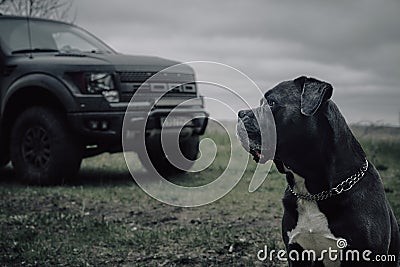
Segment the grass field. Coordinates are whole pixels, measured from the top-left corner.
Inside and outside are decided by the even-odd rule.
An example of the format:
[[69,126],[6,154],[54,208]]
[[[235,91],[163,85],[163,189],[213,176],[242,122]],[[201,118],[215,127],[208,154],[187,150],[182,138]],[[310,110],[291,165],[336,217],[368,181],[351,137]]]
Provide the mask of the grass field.
[[[266,245],[271,249],[284,249],[280,234],[280,223],[282,214],[281,197],[286,185],[284,177],[273,168],[266,180],[256,192],[248,193],[249,183],[256,165],[251,162],[248,166],[240,183],[228,194],[220,200],[205,206],[194,208],[173,207],[159,202],[146,195],[133,181],[128,171],[122,154],[111,155],[105,154],[94,158],[85,160],[79,175],[63,186],[53,187],[34,187],[19,183],[10,166],[0,171],[0,266],[177,266],[181,265],[208,266],[283,266],[287,264],[271,261],[261,262],[257,260],[257,252]],[[398,219],[400,217],[400,138],[399,129],[393,130],[377,128],[353,127],[370,159],[380,171],[388,198]],[[187,174],[174,180],[175,183],[190,186],[204,184],[216,178],[225,168],[230,150],[229,141],[222,131],[210,127],[206,136],[215,140],[218,148],[217,158],[207,170],[197,174]],[[145,171],[137,162],[137,172]],[[243,159],[249,157],[243,153]]]

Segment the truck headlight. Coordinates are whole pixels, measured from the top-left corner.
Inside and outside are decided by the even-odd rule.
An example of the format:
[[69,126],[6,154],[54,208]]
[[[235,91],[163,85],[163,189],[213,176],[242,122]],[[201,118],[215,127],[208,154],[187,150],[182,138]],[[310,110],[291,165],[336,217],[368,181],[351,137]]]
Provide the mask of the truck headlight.
[[115,88],[114,82],[112,74],[108,73],[88,73],[85,78],[86,78],[86,88],[85,88],[88,93],[95,94],[101,94],[105,97],[107,101],[112,102],[119,102],[119,96],[118,92]]

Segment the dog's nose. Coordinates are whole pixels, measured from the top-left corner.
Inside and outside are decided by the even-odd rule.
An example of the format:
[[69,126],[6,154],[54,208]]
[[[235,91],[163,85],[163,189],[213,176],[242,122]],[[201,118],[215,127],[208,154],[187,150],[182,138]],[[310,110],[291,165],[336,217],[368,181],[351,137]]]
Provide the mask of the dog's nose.
[[244,110],[240,110],[238,113],[238,117],[241,118],[243,118],[245,116],[246,112]]

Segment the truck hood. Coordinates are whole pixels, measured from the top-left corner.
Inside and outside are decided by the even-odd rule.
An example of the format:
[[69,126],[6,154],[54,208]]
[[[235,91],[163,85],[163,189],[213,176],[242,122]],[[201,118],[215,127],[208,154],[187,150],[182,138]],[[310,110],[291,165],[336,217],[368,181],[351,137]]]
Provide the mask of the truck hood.
[[115,66],[117,71],[152,71],[157,72],[168,68],[177,65],[179,66],[174,67],[172,71],[182,73],[193,74],[194,72],[191,67],[180,62],[153,56],[132,55],[114,54],[97,54],[93,55],[89,55],[89,57],[95,58],[106,62],[111,65]]
[[176,61],[175,61],[158,57],[151,56],[129,55],[116,54],[110,55],[108,54],[104,55],[100,54],[91,56],[100,60],[103,60],[113,65],[120,66],[130,66],[135,65],[145,67],[152,66],[156,66],[165,68],[181,63]]
[[[26,64],[40,66],[52,67],[54,69],[68,69],[69,66],[76,71],[105,70],[126,71],[140,71],[157,72],[178,64],[180,64],[180,62],[152,56],[131,55],[115,54],[51,54],[47,53],[45,54],[34,54],[33,59],[27,62],[25,57],[17,59],[15,63],[18,65],[22,61]],[[178,66],[173,68],[173,72],[192,74],[194,73],[193,69],[189,66],[184,64]]]

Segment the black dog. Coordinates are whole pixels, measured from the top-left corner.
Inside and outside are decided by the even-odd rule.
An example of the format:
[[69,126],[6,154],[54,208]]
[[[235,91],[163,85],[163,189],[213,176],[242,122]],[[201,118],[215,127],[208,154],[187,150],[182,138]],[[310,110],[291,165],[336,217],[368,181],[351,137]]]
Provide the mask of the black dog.
[[[282,82],[266,93],[260,107],[250,110],[239,111],[238,136],[246,150],[251,153],[257,162],[263,162],[272,159],[280,172],[286,174],[288,186],[283,197],[284,213],[282,224],[282,232],[290,266],[399,266],[400,235],[398,225],[386,198],[380,176],[372,164],[368,161],[362,148],[353,135],[337,107],[330,99],[333,89],[331,85],[313,78],[301,77],[294,80]],[[269,156],[270,148],[261,142],[263,117],[259,115],[266,112],[266,105],[271,109],[276,127],[276,152],[274,157]],[[316,257],[297,257],[314,250]],[[339,251],[331,257],[326,253],[330,249]],[[376,260],[389,258],[385,255],[393,255],[385,262]]]

